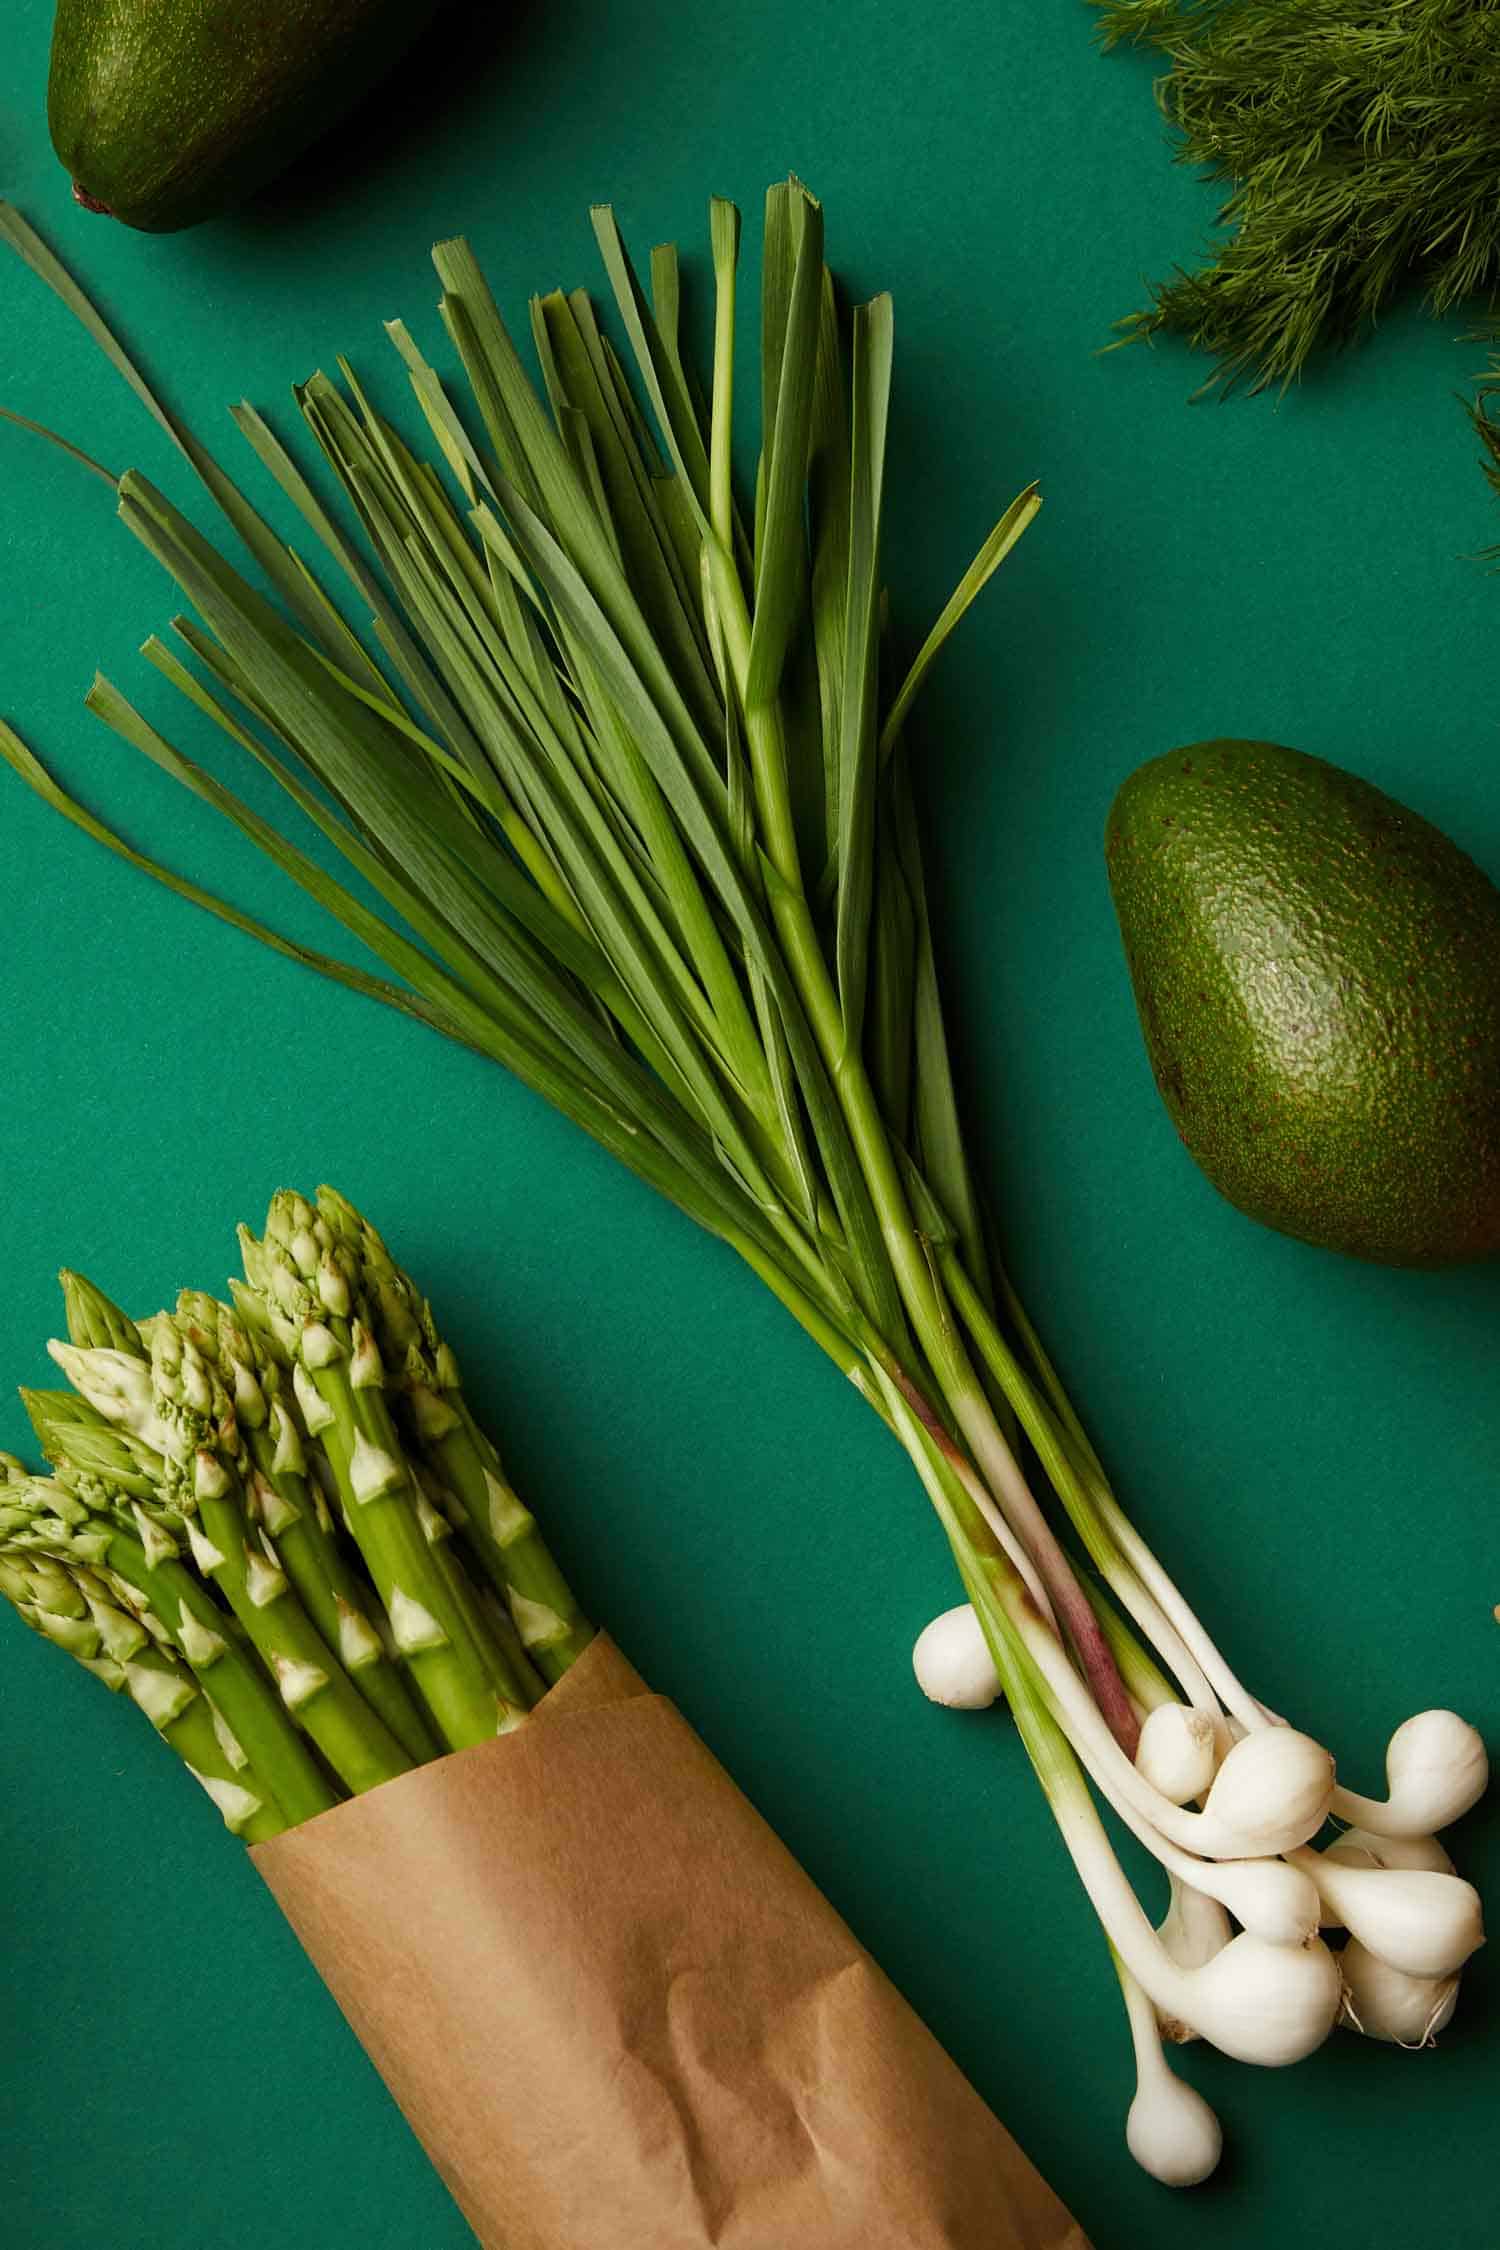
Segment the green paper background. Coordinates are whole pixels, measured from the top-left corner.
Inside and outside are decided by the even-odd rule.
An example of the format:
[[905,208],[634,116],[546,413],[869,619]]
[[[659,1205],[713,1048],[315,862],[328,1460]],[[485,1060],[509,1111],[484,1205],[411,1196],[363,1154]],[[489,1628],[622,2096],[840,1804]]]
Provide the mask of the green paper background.
[[[1500,873],[1494,586],[1470,557],[1500,530],[1454,398],[1478,354],[1412,310],[1287,400],[1190,406],[1200,368],[1175,349],[1096,355],[1148,273],[1194,255],[1213,194],[1170,163],[1141,58],[1099,59],[1082,5],[781,0],[720,12],[649,0],[456,11],[397,87],[250,215],[181,238],[145,239],[74,212],[41,120],[49,7],[9,0],[0,180],[99,293],[198,428],[237,448],[221,407],[247,393],[289,429],[288,383],[342,349],[397,394],[378,322],[399,311],[435,351],[430,240],[471,232],[509,312],[536,287],[596,279],[586,206],[613,197],[634,245],[701,238],[711,189],[742,201],[752,250],[765,182],[795,167],[826,200],[831,256],[854,289],[893,288],[899,332],[888,563],[897,644],[910,650],[1003,502],[1039,473],[1048,508],[940,671],[919,728],[947,971],[975,1136],[1019,1273],[1131,1506],[1263,1694],[1331,1739],[1354,1784],[1377,1788],[1386,1733],[1413,1707],[1452,1703],[1494,1732],[1500,1649],[1494,1495],[1500,1448],[1496,1275],[1405,1276],[1348,1265],[1257,1230],[1216,1199],[1180,1150],[1148,1080],[1103,879],[1099,836],[1113,786],[1146,755],[1218,731],[1277,737],[1353,765],[1433,817]],[[945,1715],[913,1692],[905,1652],[928,1614],[955,1598],[940,1536],[904,1459],[751,1278],[501,1073],[251,947],[100,853],[7,781],[0,794],[5,1095],[0,1366],[39,1381],[64,1258],[146,1311],[186,1282],[214,1286],[275,1185],[332,1177],[377,1217],[433,1294],[527,1490],[591,1605],[701,1730],[1074,2206],[1101,2250],[1246,2250],[1387,2238],[1467,2250],[1494,2244],[1495,1978],[1481,1957],[1440,2053],[1410,2057],[1341,2036],[1295,2074],[1258,2074],[1196,2049],[1185,2066],[1223,2113],[1229,2153],[1212,2187],[1175,2198],[1134,2169],[1121,2141],[1131,2068],[1109,1964],[1006,1720]],[[445,2249],[468,2235],[254,1874],[137,1718],[7,1620],[0,1629],[0,1862],[6,1954],[0,2095],[11,2250]],[[105,488],[27,437],[0,429],[4,710],[85,796],[156,847],[315,940],[317,915],[79,709],[94,664],[170,715],[134,650],[173,606],[155,567],[113,524]],[[160,436],[29,275],[0,268],[0,401],[58,423],[108,463],[189,486]],[[1457,1839],[1465,1871],[1494,1880],[1495,1821],[1475,1817]],[[0,1443],[25,1443],[19,1409],[2,1407]]]

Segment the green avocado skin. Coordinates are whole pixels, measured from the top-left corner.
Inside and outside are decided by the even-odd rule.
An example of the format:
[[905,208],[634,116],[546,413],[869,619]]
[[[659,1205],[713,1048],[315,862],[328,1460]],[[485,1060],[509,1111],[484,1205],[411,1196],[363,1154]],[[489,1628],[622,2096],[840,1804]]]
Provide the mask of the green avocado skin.
[[1140,767],[1117,792],[1105,833],[1109,877],[1150,1061],[1161,1093],[1186,1148],[1222,1194],[1256,1220],[1312,1243],[1389,1265],[1438,1266],[1487,1257],[1500,1248],[1500,891],[1444,834],[1355,775],[1289,748],[1221,739],[1175,751]]
[[114,217],[146,231],[172,231],[196,224],[245,199],[358,102],[422,30],[435,11],[433,0],[149,0],[59,0],[53,33],[48,98],[49,125],[55,150],[78,187]]

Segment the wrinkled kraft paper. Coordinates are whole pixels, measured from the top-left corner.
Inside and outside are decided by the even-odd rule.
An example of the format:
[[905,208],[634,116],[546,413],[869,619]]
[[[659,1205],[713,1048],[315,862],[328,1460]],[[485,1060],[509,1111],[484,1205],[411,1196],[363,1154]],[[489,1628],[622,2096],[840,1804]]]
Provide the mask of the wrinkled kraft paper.
[[255,1862],[486,2250],[1075,2250],[1089,2250],[1082,2232],[985,2105],[685,1722],[601,1635],[520,1731],[429,1765],[254,1849]]

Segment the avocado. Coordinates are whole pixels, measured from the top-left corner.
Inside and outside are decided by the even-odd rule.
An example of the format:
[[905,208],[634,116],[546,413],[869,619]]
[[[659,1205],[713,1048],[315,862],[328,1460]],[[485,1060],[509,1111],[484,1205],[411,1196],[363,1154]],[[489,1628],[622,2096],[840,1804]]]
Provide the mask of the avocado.
[[70,173],[78,202],[147,231],[171,231],[195,224],[238,202],[276,173],[362,98],[418,34],[434,11],[433,0],[58,0],[51,53],[47,114],[54,148]]
[[1389,1265],[1436,1266],[1489,1256],[1500,1247],[1500,894],[1477,865],[1437,829],[1360,778],[1312,756],[1261,741],[1209,740],[1144,764],[1120,787],[1107,821],[1108,874],[1156,1085],[1188,1150],[1219,1191],[1253,1219],[1312,1243]]

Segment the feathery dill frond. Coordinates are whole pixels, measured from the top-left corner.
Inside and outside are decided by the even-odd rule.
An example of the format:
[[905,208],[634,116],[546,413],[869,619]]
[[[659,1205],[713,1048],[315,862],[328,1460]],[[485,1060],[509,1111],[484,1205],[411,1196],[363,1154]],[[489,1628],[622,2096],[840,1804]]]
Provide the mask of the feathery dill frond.
[[1204,388],[1247,381],[1251,392],[1294,381],[1315,349],[1359,341],[1405,282],[1420,284],[1434,314],[1467,300],[1493,307],[1500,284],[1500,0],[1098,0],[1101,44],[1155,47],[1170,64],[1156,88],[1163,114],[1181,138],[1177,158],[1232,186],[1217,218],[1230,231],[1203,267],[1155,285],[1150,305],[1119,323],[1122,342],[1173,332],[1217,362]]
[[[1466,408],[1482,449],[1481,468],[1493,491],[1500,497],[1500,355],[1492,351],[1486,370],[1478,380],[1474,398],[1466,403]],[[1492,563],[1500,562],[1500,544],[1484,550],[1484,558]],[[1485,330],[1493,344],[1500,340],[1495,327],[1491,325]]]

